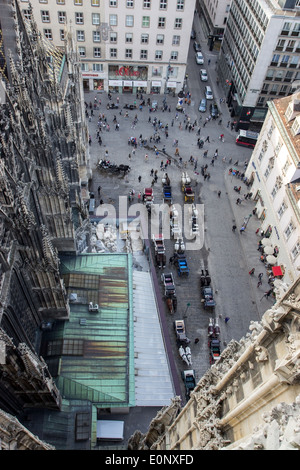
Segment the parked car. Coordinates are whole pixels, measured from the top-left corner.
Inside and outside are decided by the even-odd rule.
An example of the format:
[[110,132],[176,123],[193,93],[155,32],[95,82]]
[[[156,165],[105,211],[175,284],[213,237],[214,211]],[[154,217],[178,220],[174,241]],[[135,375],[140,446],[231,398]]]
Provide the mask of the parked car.
[[211,100],[213,100],[213,94],[211,88],[208,86],[206,86],[205,89],[205,95],[206,99]]
[[201,51],[201,47],[199,43],[196,41],[194,41],[193,45],[194,49],[196,52],[200,52]]
[[196,52],[195,56],[196,62],[197,64],[201,64],[200,65],[204,63],[204,59],[202,53],[200,52]]
[[210,360],[210,364],[214,364],[215,363],[219,360],[220,356],[220,340],[216,338],[212,338],[210,339],[209,340],[209,346]]
[[181,372],[181,375],[184,382],[186,394],[186,397],[187,401],[190,397],[190,394],[193,389],[194,389],[196,385],[195,374],[195,370],[186,370]]
[[204,308],[214,308],[216,304],[215,303],[213,295],[213,291],[211,287],[202,287],[201,292],[202,302],[204,306]]
[[191,39],[196,39],[196,33],[194,29],[192,29],[191,32]]
[[218,107],[216,103],[214,103],[210,105],[210,113],[213,119],[214,119],[218,118],[219,114],[219,112]]
[[207,102],[205,98],[203,98],[200,102],[199,107],[199,111],[202,112],[206,112],[207,106]]
[[208,79],[207,71],[205,69],[201,69],[200,73],[200,77],[201,81],[207,81]]

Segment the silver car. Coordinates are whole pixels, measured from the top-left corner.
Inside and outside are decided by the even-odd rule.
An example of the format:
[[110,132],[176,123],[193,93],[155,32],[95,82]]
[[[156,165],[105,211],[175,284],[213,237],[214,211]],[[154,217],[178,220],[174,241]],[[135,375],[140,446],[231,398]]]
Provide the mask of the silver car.
[[201,81],[207,81],[208,79],[207,71],[205,69],[201,69],[200,73],[200,77]]
[[206,100],[205,98],[201,100],[199,106],[199,111],[202,112],[206,112],[207,104]]

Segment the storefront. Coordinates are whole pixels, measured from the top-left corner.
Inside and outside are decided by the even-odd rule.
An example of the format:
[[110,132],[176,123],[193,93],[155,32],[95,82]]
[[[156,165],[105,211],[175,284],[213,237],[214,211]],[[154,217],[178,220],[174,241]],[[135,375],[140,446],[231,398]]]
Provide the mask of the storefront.
[[162,83],[162,82],[157,80],[153,80],[151,83],[151,93],[158,94],[160,94],[162,90],[161,91]]
[[128,66],[110,65],[108,71],[108,91],[117,93],[121,94],[126,93],[126,94],[147,93],[147,86],[148,68],[143,66]]
[[177,88],[177,82],[173,81],[168,81],[167,84],[167,92],[169,93],[176,94]]
[[91,91],[92,90],[99,91],[103,91],[104,89],[104,80],[105,79],[101,78],[101,74],[96,72],[84,72],[82,73],[83,83],[83,88],[85,92]]

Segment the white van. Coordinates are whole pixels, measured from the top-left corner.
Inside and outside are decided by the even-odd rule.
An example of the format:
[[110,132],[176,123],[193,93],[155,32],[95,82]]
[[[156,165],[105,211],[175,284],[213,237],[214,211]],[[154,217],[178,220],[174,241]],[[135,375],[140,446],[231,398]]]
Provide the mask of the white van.
[[211,89],[210,86],[206,86],[205,89],[205,96],[207,100],[213,100],[213,94]]

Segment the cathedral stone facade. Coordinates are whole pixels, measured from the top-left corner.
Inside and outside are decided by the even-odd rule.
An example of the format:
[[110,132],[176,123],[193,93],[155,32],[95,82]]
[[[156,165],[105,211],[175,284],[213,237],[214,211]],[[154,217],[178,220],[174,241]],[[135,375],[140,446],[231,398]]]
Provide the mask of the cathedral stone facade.
[[[38,32],[33,19],[25,23],[19,8],[18,2],[1,0],[0,5],[0,194],[0,389],[1,429],[5,428],[9,416],[15,416],[27,407],[43,407],[59,410],[61,405],[60,394],[40,353],[43,331],[50,328],[53,322],[69,318],[69,303],[60,273],[59,253],[78,253],[77,234],[88,221],[88,214],[82,199],[82,182],[89,180],[88,131],[84,115],[84,105],[79,66],[71,38],[66,33],[65,50],[56,49],[45,41]],[[1,445],[5,447],[5,433],[0,438]]]
[[136,431],[129,441],[129,450],[166,450],[173,451],[206,450],[296,450],[300,448],[299,426],[300,422],[300,293],[300,277],[293,285],[289,287],[280,281],[275,281],[277,302],[263,316],[261,322],[251,322],[248,335],[240,341],[231,341],[222,353],[218,362],[211,367],[198,383],[186,405],[182,409],[179,398],[174,399],[172,404],[161,411],[149,426],[148,432],[144,435]]

